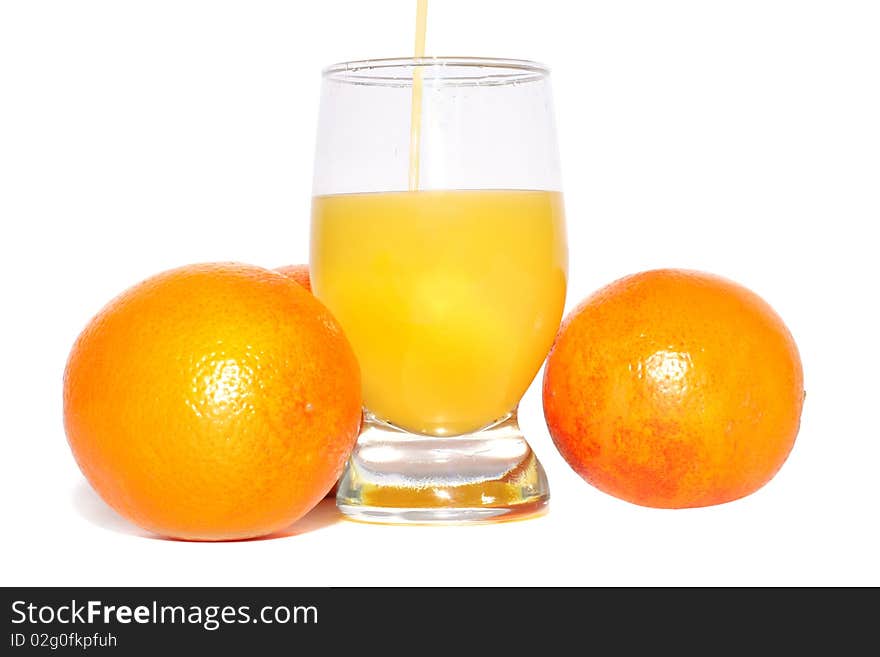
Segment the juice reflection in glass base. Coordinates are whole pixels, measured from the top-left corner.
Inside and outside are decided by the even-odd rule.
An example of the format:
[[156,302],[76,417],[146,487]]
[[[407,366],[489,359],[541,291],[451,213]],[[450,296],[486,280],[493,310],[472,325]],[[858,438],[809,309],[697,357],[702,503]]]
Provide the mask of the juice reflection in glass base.
[[549,488],[544,470],[520,432],[515,413],[492,426],[471,434],[449,437],[414,435],[379,420],[367,412],[362,432],[337,493],[337,506],[350,518],[374,522],[399,523],[448,523],[511,519],[534,514],[543,509],[549,499]]

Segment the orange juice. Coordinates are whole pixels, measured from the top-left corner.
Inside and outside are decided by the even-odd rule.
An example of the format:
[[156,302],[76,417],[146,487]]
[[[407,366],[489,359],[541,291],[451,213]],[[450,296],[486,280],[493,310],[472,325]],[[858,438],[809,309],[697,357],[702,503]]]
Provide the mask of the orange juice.
[[457,435],[479,430],[512,412],[549,351],[563,311],[566,287],[567,263],[562,195],[554,191],[468,190],[341,194],[314,197],[312,214],[311,267],[313,290],[337,318],[354,348],[361,367],[365,407],[378,418],[412,432],[436,435]]

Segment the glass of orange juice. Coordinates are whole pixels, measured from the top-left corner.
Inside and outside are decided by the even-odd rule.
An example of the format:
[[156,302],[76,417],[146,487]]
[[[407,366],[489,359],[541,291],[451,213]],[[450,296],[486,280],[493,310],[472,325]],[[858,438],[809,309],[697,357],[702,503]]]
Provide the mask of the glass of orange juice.
[[559,166],[548,69],[530,61],[455,57],[376,60],[338,64],[324,70],[315,170],[310,265],[314,293],[336,316],[356,352],[363,376],[364,427],[337,492],[337,504],[345,515],[360,520],[404,523],[477,522],[533,513],[545,506],[550,494],[543,469],[518,428],[517,404],[546,357],[561,318],[566,294],[567,250]]

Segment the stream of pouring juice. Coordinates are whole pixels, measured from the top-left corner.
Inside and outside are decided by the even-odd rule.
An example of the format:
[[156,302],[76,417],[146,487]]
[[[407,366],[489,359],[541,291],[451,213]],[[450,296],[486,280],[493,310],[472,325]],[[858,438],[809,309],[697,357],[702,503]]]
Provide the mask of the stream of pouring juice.
[[379,418],[413,432],[435,435],[458,435],[478,430],[511,413],[538,370],[551,345],[563,311],[566,286],[567,261],[562,196],[557,192],[518,190],[423,190],[317,196],[313,199],[311,248],[312,282],[315,293],[340,322],[357,355],[361,369],[365,407]]
[[[419,170],[421,131],[422,99],[423,93],[423,68],[418,66],[413,68],[413,76],[411,106],[410,139],[408,189],[412,191],[419,189]],[[424,58],[427,21],[427,0],[417,0],[416,25],[415,35],[414,58]]]

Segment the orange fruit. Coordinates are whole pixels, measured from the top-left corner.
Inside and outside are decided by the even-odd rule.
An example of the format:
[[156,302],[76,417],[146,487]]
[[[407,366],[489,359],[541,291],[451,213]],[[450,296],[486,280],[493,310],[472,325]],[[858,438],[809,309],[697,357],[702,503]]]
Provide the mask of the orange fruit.
[[286,527],[309,511],[334,484],[357,437],[361,418],[360,374],[353,352],[336,321],[318,300],[284,275],[254,266],[224,263],[187,266],[162,273],[134,286],[113,300],[90,322],[73,346],[64,375],[64,422],[69,443],[78,464],[93,487],[109,505],[141,527],[166,536],[194,540],[241,539],[265,535]]
[[294,280],[311,293],[311,288],[310,275],[308,265],[300,264],[295,265],[287,265],[276,268],[275,270]]
[[780,318],[764,300],[745,288],[723,278],[699,272],[667,269],[644,272],[621,279],[595,292],[566,317],[546,363],[543,385],[543,403],[548,429],[563,457],[584,479],[604,492],[640,505],[667,508],[698,507],[727,502],[751,494],[771,479],[786,460],[798,433],[804,396],[802,367],[795,341]]

